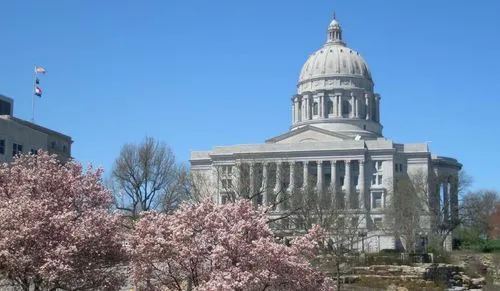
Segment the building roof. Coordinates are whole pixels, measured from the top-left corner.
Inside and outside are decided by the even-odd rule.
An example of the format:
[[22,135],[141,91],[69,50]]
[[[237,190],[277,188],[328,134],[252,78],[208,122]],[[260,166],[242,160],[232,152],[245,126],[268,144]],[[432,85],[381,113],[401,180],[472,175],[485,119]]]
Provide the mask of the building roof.
[[72,138],[69,136],[53,130],[47,128],[18,118],[12,116],[6,115],[0,115],[0,118],[14,122],[41,132],[45,133],[49,135],[57,136],[64,139],[68,140],[71,144],[73,142]]

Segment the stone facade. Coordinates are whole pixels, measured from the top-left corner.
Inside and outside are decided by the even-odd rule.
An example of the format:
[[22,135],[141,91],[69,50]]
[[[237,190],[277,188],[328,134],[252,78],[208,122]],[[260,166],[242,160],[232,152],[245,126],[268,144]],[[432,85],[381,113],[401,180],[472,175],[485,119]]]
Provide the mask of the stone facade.
[[[384,222],[384,209],[389,203],[395,182],[400,177],[424,173],[426,177],[440,177],[432,183],[428,180],[430,191],[428,206],[440,209],[444,200],[447,209],[443,215],[457,216],[458,202],[456,182],[461,165],[454,159],[432,155],[426,143],[412,144],[400,144],[383,137],[380,119],[380,95],[373,91],[374,85],[368,66],[359,53],[347,47],[342,39],[342,30],[335,18],[328,27],[327,40],[323,47],[310,56],[304,65],[299,78],[297,94],[291,97],[292,123],[290,131],[269,139],[263,144],[220,146],[210,151],[191,152],[191,169],[200,189],[218,203],[224,203],[236,194],[253,198],[256,204],[273,205],[274,213],[282,213],[291,208],[290,203],[278,203],[289,197],[312,190],[326,203],[359,217],[359,230],[367,234],[362,243],[371,251],[395,248],[395,237],[379,226]],[[424,228],[430,229],[431,223],[435,223],[438,217],[429,217]]]
[[13,116],[13,99],[0,95],[1,110],[0,115],[0,162],[11,162],[14,155],[19,153],[34,152],[40,149],[47,151],[52,154],[57,154],[60,160],[65,161],[71,157],[71,147],[72,141],[71,137],[27,121],[17,118]]

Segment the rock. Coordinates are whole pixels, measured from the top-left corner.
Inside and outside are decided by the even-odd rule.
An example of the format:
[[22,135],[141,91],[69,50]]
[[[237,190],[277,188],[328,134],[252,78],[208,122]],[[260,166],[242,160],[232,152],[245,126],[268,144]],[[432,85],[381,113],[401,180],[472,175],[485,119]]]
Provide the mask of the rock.
[[471,279],[471,283],[470,285],[471,289],[476,288],[481,288],[486,284],[484,276],[479,278],[475,278]]
[[386,290],[389,291],[410,291],[405,287],[401,287],[394,285],[396,284],[392,284],[388,286]]

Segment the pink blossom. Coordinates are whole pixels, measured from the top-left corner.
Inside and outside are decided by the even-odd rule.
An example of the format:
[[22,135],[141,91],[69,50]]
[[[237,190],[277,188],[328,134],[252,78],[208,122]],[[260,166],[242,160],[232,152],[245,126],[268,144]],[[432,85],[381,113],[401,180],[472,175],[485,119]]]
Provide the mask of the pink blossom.
[[0,166],[0,272],[15,285],[29,291],[30,286],[36,290],[57,288],[64,289],[79,289],[86,290],[99,288],[118,289],[123,279],[114,265],[123,259],[120,230],[120,217],[109,213],[108,209],[112,202],[112,195],[101,183],[102,169],[95,170],[90,166],[84,170],[80,164],[74,161],[61,165],[55,157],[41,151],[36,155],[24,155],[16,158],[10,166],[5,164]]
[[317,248],[317,242],[313,240],[321,236],[321,230],[316,227],[307,235],[294,241],[294,246],[288,247],[275,241],[272,233],[268,226],[266,215],[261,211],[254,210],[250,202],[243,200],[234,204],[216,205],[209,201],[191,205],[185,204],[177,211],[170,215],[151,212],[144,213],[137,223],[133,234],[130,238],[130,251],[132,263],[133,278],[138,288],[146,290],[185,290],[188,284],[192,284],[194,290],[329,290],[328,282],[323,274],[311,266],[309,260]]

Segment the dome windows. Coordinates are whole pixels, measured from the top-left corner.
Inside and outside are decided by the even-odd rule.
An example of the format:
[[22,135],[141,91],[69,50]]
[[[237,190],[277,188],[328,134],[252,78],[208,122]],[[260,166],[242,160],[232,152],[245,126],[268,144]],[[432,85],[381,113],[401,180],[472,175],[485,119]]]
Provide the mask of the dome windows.
[[318,108],[319,106],[318,102],[314,102],[313,105],[313,115],[318,115],[318,110],[319,112]]
[[342,116],[345,117],[349,117],[349,115],[351,111],[351,106],[349,101],[347,100],[342,100]]
[[327,114],[333,114],[333,102],[330,100],[328,100],[327,103]]

